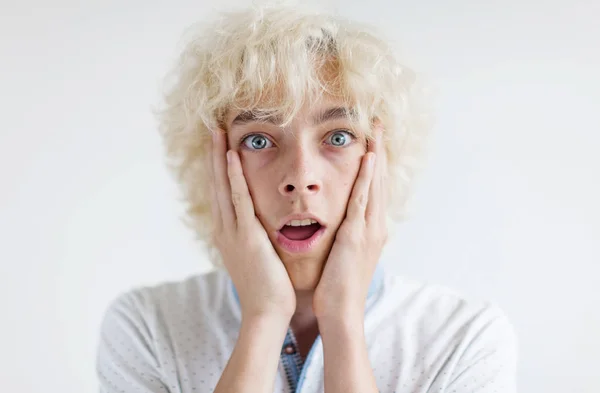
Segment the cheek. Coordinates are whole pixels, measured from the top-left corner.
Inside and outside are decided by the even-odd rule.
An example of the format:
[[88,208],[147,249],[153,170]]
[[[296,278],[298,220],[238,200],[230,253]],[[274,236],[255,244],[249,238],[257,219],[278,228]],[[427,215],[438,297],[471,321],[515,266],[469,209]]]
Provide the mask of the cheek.
[[362,156],[358,156],[356,157],[349,157],[339,164],[341,165],[336,166],[336,170],[335,181],[338,185],[339,189],[344,191],[342,194],[346,197],[350,196],[351,191],[360,168],[360,161]]
[[350,182],[351,177],[346,176],[349,174],[351,174],[353,171],[353,166],[350,162],[346,162],[344,165],[345,168],[343,174],[347,175],[342,179],[344,180],[343,185],[345,188],[351,185],[351,180]]
[[240,156],[245,179],[255,208],[256,213],[260,215],[272,203],[269,191],[274,187],[269,181],[275,177],[269,175],[265,167],[265,164],[258,155],[240,153]]

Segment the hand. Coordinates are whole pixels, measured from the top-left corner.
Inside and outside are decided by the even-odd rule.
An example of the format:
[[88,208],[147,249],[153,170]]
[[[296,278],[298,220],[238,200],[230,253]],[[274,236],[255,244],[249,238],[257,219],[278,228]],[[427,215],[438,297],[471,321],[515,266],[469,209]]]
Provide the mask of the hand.
[[367,152],[363,157],[360,170],[354,185],[348,204],[346,216],[337,232],[336,237],[313,298],[313,309],[318,319],[329,317],[336,319],[351,318],[363,319],[366,299],[371,281],[387,237],[386,216],[385,179],[387,162],[384,147],[381,142],[383,129],[379,126],[375,130],[375,142],[369,142]]
[[233,150],[227,151],[226,134],[221,130],[217,130],[213,132],[210,162],[213,184],[211,205],[214,224],[214,241],[222,256],[223,262],[231,277],[239,295],[243,318],[266,317],[281,317],[291,319],[296,307],[295,293],[286,269],[274,249],[264,228],[256,216],[253,204],[243,172],[239,155]]

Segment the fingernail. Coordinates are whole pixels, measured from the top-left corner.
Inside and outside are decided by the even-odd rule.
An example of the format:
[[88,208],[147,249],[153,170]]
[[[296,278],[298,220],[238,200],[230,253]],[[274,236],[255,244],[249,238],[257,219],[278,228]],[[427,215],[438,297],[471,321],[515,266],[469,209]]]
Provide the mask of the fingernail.
[[232,158],[232,153],[231,151],[227,151],[226,155],[227,161],[230,165]]

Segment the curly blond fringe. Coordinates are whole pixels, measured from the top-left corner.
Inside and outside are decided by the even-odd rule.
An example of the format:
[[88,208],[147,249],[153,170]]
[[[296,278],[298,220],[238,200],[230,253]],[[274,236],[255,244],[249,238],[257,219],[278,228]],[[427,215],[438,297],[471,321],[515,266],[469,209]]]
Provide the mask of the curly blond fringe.
[[160,132],[164,141],[169,166],[181,188],[186,209],[186,222],[207,247],[211,261],[218,266],[220,257],[211,240],[212,225],[209,197],[209,177],[204,164],[207,153],[207,141],[212,131],[221,126],[228,111],[258,109],[267,114],[276,114],[284,118],[283,125],[289,123],[304,105],[314,103],[325,94],[333,95],[357,111],[356,123],[361,129],[370,130],[375,118],[387,129],[384,135],[389,167],[388,210],[391,222],[405,218],[414,176],[422,155],[424,141],[429,125],[414,72],[399,62],[389,43],[380,38],[368,27],[330,15],[303,10],[293,6],[277,5],[251,8],[235,12],[222,13],[211,23],[194,25],[187,32],[184,47],[174,68],[167,76],[170,83],[164,95],[164,107],[157,111]]

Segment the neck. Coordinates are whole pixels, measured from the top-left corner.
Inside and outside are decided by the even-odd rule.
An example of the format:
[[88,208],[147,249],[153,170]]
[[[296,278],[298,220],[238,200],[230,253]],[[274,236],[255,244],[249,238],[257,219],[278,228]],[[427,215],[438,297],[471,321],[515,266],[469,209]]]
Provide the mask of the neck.
[[296,310],[291,320],[290,325],[297,342],[301,356],[305,358],[319,333],[317,320],[313,310],[313,291],[296,291]]
[[313,311],[313,291],[296,291],[296,309],[291,321],[292,327],[302,330],[303,328],[316,323],[316,318]]

